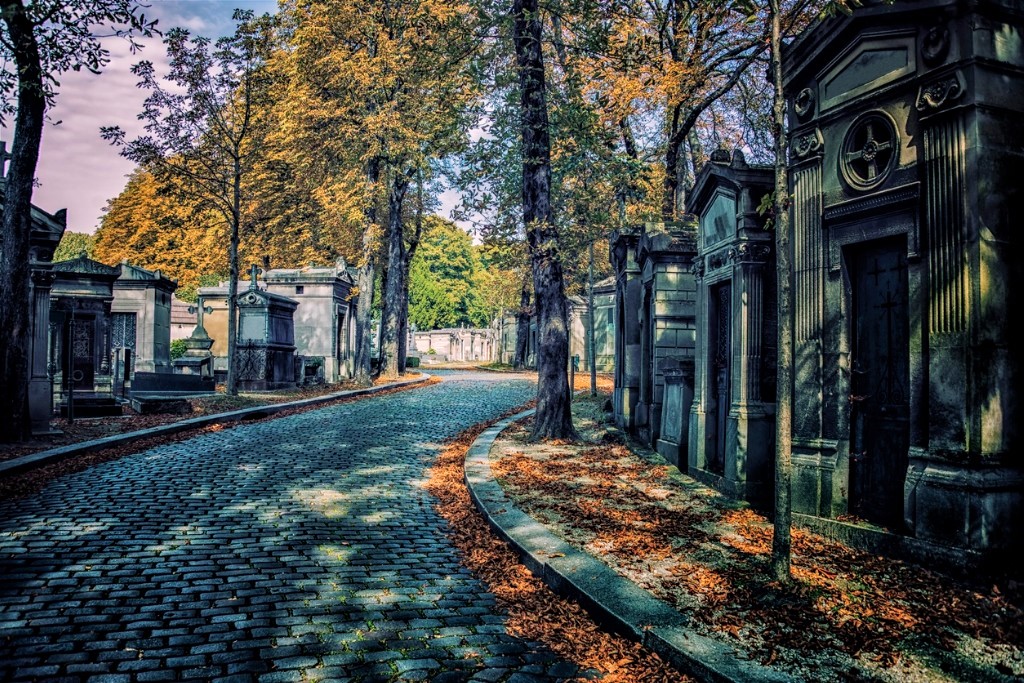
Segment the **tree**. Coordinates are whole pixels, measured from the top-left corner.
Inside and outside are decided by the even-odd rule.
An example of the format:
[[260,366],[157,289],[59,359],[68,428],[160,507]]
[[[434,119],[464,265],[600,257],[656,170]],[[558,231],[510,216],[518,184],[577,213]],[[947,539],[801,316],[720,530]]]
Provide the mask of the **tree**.
[[227,231],[222,217],[194,198],[175,187],[183,181],[177,178],[159,178],[143,168],[137,168],[131,173],[124,189],[106,204],[100,226],[95,235],[95,252],[97,260],[111,265],[125,259],[136,265],[161,272],[178,282],[177,296],[181,298],[182,290],[195,290],[201,281],[213,286],[227,277],[223,246]]
[[568,383],[568,319],[558,232],[554,222],[551,204],[551,167],[546,85],[542,44],[542,28],[537,0],[513,0],[514,42],[520,87],[520,125],[522,148],[522,217],[526,228],[532,268],[538,331],[537,356],[538,383],[537,404],[532,438],[545,440],[576,437],[571,415],[571,390]]
[[171,66],[163,86],[151,62],[145,61],[133,66],[133,73],[140,77],[139,86],[150,92],[139,118],[145,120],[146,135],[124,144],[124,131],[116,127],[103,128],[103,138],[123,147],[120,154],[165,178],[178,178],[184,192],[221,214],[228,228],[228,365],[226,393],[237,395],[236,341],[239,244],[245,201],[242,182],[258,163],[262,140],[256,118],[261,111],[259,105],[269,100],[271,82],[265,67],[276,43],[275,23],[268,14],[257,19],[252,11],[236,10],[232,18],[238,23],[233,35],[218,39],[214,45],[208,38],[193,36],[184,28],[171,29],[164,40]]
[[63,235],[59,244],[52,257],[53,262],[58,262],[72,260],[77,258],[83,254],[92,259],[95,245],[95,240],[94,236],[83,233],[66,231]]
[[791,485],[793,357],[791,295],[791,260],[789,242],[789,196],[786,158],[787,150],[785,131],[785,100],[782,70],[782,14],[779,0],[768,0],[770,19],[771,76],[773,87],[773,131],[775,139],[775,177],[773,223],[775,234],[777,269],[778,342],[777,357],[776,440],[774,522],[772,553],[772,574],[776,581],[790,582],[791,533]]
[[59,73],[85,68],[98,74],[110,59],[100,40],[106,35],[118,35],[128,38],[134,51],[136,36],[152,36],[156,24],[145,19],[136,0],[80,0],[71,4],[62,0],[42,0],[27,3],[23,0],[0,0],[0,53],[5,64],[0,72],[0,122],[13,115],[15,120],[10,166],[3,192],[3,212],[0,221],[0,328],[6,332],[0,338],[0,405],[0,441],[18,441],[29,436],[28,387],[30,331],[30,261],[31,201],[46,109],[56,100]]
[[478,249],[473,246],[471,236],[452,222],[437,216],[426,216],[424,220],[424,232],[409,270],[409,321],[420,329],[435,329],[466,325],[476,327],[489,323],[485,306],[479,299],[483,292],[478,291],[486,277]]
[[349,182],[355,168],[364,182],[353,191],[361,206],[357,320],[356,379],[365,384],[371,382],[369,333],[374,281],[382,264],[387,277],[383,289],[381,371],[388,376],[398,376],[403,318],[405,251],[410,236],[405,229],[405,193],[413,177],[430,171],[430,160],[449,154],[463,143],[469,126],[464,112],[474,93],[461,64],[477,48],[473,27],[475,13],[462,3],[437,0],[402,0],[382,4],[361,0],[334,0],[318,3],[288,3],[286,13],[293,27],[290,44],[288,131],[300,156],[311,161],[325,187]]

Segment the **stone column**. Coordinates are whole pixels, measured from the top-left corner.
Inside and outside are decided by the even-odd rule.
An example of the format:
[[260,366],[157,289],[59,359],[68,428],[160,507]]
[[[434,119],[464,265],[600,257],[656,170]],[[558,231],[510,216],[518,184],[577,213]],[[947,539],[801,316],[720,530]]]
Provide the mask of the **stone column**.
[[33,265],[30,287],[30,299],[32,303],[32,321],[29,353],[30,357],[30,373],[28,395],[32,435],[42,435],[55,433],[50,424],[50,420],[53,415],[53,391],[51,383],[52,376],[49,359],[50,351],[49,341],[50,329],[50,291],[55,278],[47,263],[44,268],[41,264]]

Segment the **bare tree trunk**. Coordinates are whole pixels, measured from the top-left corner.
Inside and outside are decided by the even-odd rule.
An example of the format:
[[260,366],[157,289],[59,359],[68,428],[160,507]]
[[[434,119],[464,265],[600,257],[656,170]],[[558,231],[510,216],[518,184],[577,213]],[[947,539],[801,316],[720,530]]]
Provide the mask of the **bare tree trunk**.
[[662,218],[666,221],[672,221],[675,217],[677,185],[678,181],[677,168],[679,164],[679,144],[674,135],[669,138],[665,156],[665,173],[662,200]]
[[380,376],[390,380],[397,379],[400,371],[399,358],[399,337],[401,333],[401,308],[402,292],[405,287],[403,279],[404,263],[404,242],[401,212],[408,181],[404,174],[395,173],[391,181],[388,202],[388,233],[387,277],[385,285],[382,318],[380,365]]
[[377,221],[375,189],[379,179],[380,162],[377,158],[367,161],[366,180],[368,191],[367,205],[364,211],[366,225],[364,229],[362,248],[362,262],[357,271],[357,283],[358,294],[356,316],[354,367],[354,382],[364,386],[372,385],[372,369],[371,365],[372,347],[371,343],[372,305],[375,275],[375,245],[373,239],[373,229]]
[[538,377],[537,405],[532,438],[540,440],[568,438],[576,438],[571,416],[571,390],[568,383],[568,336],[567,309],[558,235],[553,220],[550,198],[551,167],[550,145],[540,19],[537,0],[513,0],[514,38],[520,86],[520,114],[523,166],[523,215],[530,249],[538,327],[537,363]]
[[768,0],[771,19],[771,69],[774,88],[773,109],[773,123],[775,138],[775,186],[774,219],[777,268],[778,334],[776,440],[774,526],[771,566],[773,579],[783,582],[791,582],[791,461],[793,361],[791,295],[791,262],[789,242],[789,210],[787,172],[787,147],[785,133],[785,101],[783,89],[781,58],[781,15],[780,0]]
[[3,191],[3,212],[0,224],[0,331],[0,369],[0,441],[22,441],[30,435],[31,422],[28,404],[30,328],[30,260],[31,204],[35,171],[39,153],[45,109],[40,55],[32,24],[21,3],[13,0],[3,0],[0,5],[14,55],[18,76],[18,99],[10,169]]
[[237,296],[239,272],[239,248],[241,215],[240,210],[241,184],[241,174],[239,152],[236,145],[234,161],[234,176],[229,246],[229,270],[227,304],[227,364],[226,393],[233,396],[238,394],[237,381]]
[[530,293],[527,282],[523,282],[520,300],[520,306],[516,314],[516,342],[513,363],[514,369],[524,369],[527,365],[529,346],[530,320]]
[[592,397],[597,395],[596,343],[596,333],[595,331],[596,319],[594,300],[594,243],[592,239],[589,246],[588,296],[588,302],[589,320],[588,331],[590,374],[590,391]]
[[403,240],[402,273],[403,286],[401,290],[400,313],[399,360],[399,372],[405,372],[409,348],[409,274],[412,260],[418,247],[422,234],[423,202],[423,190],[422,173],[417,169],[415,228],[412,236],[407,244]]

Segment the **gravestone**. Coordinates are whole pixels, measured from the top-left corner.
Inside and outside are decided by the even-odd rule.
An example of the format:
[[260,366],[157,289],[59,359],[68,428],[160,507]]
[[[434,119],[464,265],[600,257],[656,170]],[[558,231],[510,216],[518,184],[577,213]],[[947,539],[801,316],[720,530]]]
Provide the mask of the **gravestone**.
[[1007,552],[1024,541],[1024,478],[1020,390],[1024,385],[1023,358],[1013,340],[1013,301],[1024,282],[1016,217],[1024,213],[1024,15],[1016,1],[958,2],[951,0],[923,0],[886,5],[874,3],[816,24],[786,48],[784,64],[788,96],[791,166],[795,380],[793,415],[793,505],[795,512],[823,519],[851,515],[905,537],[907,548],[949,549],[943,556],[955,562],[983,561]]

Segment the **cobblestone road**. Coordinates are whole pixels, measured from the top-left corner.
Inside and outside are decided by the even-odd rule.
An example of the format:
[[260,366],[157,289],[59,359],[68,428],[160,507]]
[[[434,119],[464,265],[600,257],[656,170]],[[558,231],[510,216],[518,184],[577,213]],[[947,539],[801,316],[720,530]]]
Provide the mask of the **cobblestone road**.
[[187,680],[226,681],[551,681],[574,677],[576,669],[540,646],[508,636],[494,599],[461,565],[429,496],[420,485],[440,443],[468,426],[490,419],[534,396],[533,384],[520,378],[480,373],[452,373],[437,385],[230,429],[159,447],[62,478],[30,498],[0,502],[0,679],[114,682]]

